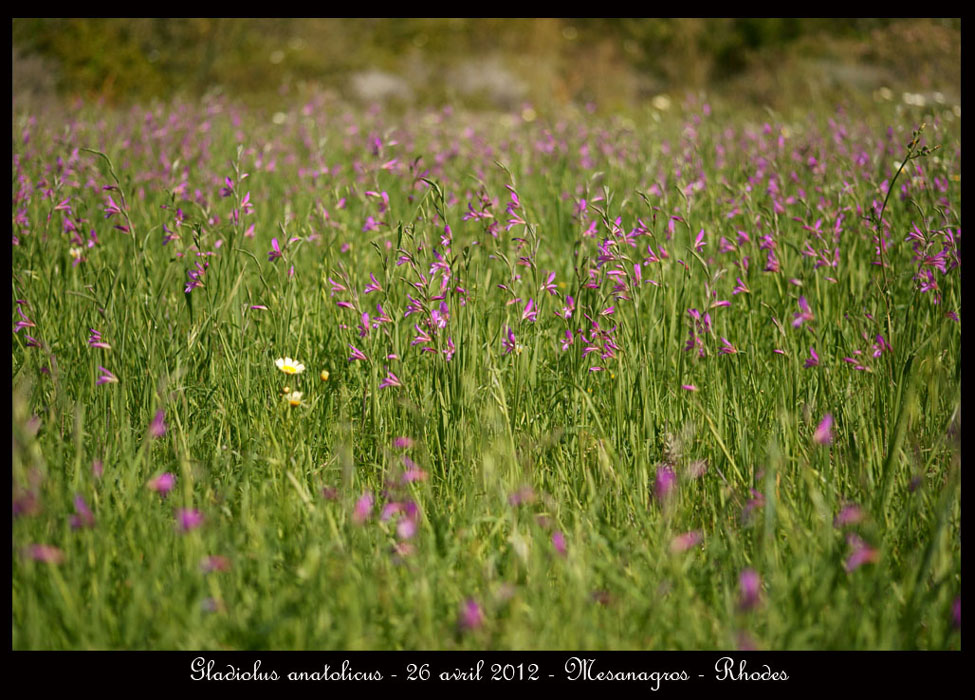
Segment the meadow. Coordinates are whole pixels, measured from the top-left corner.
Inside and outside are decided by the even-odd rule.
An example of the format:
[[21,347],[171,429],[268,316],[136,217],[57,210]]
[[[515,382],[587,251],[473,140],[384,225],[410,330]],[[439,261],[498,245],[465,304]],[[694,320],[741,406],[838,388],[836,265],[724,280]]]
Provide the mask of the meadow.
[[79,100],[59,112],[14,111],[12,175],[12,644],[15,649],[951,649],[960,648],[961,115],[946,105],[883,102],[810,109],[797,116],[741,110],[688,97],[624,116],[580,108],[544,116],[527,106],[509,114],[352,108],[314,96],[264,112],[218,96],[113,110]]

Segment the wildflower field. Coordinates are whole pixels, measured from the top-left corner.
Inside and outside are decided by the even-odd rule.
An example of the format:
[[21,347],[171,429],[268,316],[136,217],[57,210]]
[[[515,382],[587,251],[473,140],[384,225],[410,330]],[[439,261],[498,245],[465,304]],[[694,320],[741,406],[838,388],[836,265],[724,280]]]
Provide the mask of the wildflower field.
[[948,649],[960,648],[960,310],[961,114],[943,105],[860,104],[809,110],[798,117],[740,110],[689,98],[624,117],[580,108],[551,116],[526,108],[503,115],[438,109],[392,112],[344,107],[312,94],[304,101],[265,112],[216,97],[114,110],[80,101],[60,112],[14,111],[12,179],[12,645],[22,649]]

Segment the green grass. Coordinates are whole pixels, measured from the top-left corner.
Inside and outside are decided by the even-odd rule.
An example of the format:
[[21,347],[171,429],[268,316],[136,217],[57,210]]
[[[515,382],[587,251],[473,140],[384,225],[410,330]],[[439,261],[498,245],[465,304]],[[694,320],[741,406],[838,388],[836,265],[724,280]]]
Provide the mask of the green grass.
[[[12,586],[14,649],[714,649],[753,645],[768,649],[947,649],[961,646],[951,607],[960,594],[960,324],[944,316],[960,310],[960,266],[937,275],[940,303],[918,290],[908,234],[914,222],[931,231],[960,230],[960,143],[957,124],[930,114],[812,112],[802,120],[780,120],[686,105],[679,113],[627,121],[569,114],[561,126],[462,114],[417,113],[386,123],[381,114],[294,108],[280,125],[221,101],[101,113],[88,106],[68,118],[15,116],[13,186],[15,219],[11,293],[35,325],[13,333],[13,500],[32,492],[35,503],[13,519]],[[612,280],[584,286],[617,216],[624,233],[646,223],[638,248],[619,243],[609,264],[627,272],[663,242],[670,257],[642,268],[644,283],[614,301]],[[449,302],[450,320],[426,353],[411,344],[423,314],[404,316],[410,295],[435,310],[440,276],[429,272],[446,220],[452,231]],[[891,230],[884,280],[864,213],[903,160],[912,128],[924,119],[928,144],[942,147],[905,168],[883,215]],[[844,212],[839,265],[816,268],[801,252],[818,217],[830,233],[836,212]],[[565,329],[589,328],[583,312],[615,331],[616,357],[560,349]],[[95,228],[99,240],[74,267],[59,202],[68,197],[82,233]],[[416,535],[405,541],[378,513],[391,501],[417,504]],[[482,189],[500,226],[496,239],[463,215]],[[710,309],[712,328],[701,335],[705,357],[685,351],[693,309]],[[740,609],[739,574],[748,567],[762,577],[760,603]],[[202,287],[183,293],[197,250],[213,251]],[[852,531],[876,552],[875,560],[848,572]],[[393,320],[361,338],[355,327],[379,302]],[[678,474],[676,491],[662,504],[653,491],[661,464]],[[517,190],[526,225],[506,231],[508,184]],[[183,534],[176,528],[176,508],[200,509],[203,526]],[[429,477],[392,488],[407,454]],[[462,604],[476,599],[484,624],[468,630],[458,624]],[[124,193],[124,214],[105,219],[106,191],[114,183]],[[94,526],[72,529],[76,493],[92,508]],[[863,521],[839,528],[833,520],[847,502],[862,506]],[[35,543],[59,548],[60,564],[33,560],[25,550]],[[583,197],[600,235],[588,239],[574,209]],[[834,417],[832,444],[816,444],[812,433],[827,412]],[[781,271],[765,273],[764,233],[773,235]],[[367,491],[376,498],[369,520],[354,522],[355,502]],[[787,212],[775,212],[766,184],[778,173]],[[273,363],[286,355],[305,364],[306,372],[288,378]],[[177,241],[161,242],[178,206],[186,215]],[[146,486],[165,471],[177,477],[166,498]],[[816,319],[793,328],[799,296],[806,297]],[[742,229],[751,240],[721,254],[717,243]],[[255,210],[236,224],[230,215],[248,191]],[[165,410],[166,434],[154,439],[146,431],[158,410]],[[693,530],[701,544],[675,553],[672,539]],[[228,570],[203,572],[201,559],[226,556]],[[556,315],[568,294],[576,301],[571,324]],[[281,396],[284,385],[304,393],[293,408]],[[529,297],[539,306],[536,323],[521,318]],[[284,247],[284,259],[268,261],[272,236]],[[514,506],[509,497],[526,486],[535,498]],[[379,388],[389,366],[403,386]],[[88,347],[92,327],[112,349]],[[504,353],[509,326],[522,350]],[[120,381],[96,386],[103,365]],[[893,348],[873,358],[877,333]],[[556,531],[565,533],[565,557],[552,546]],[[226,176],[238,184],[229,197],[218,195]],[[554,270],[557,296],[539,289]],[[413,448],[393,448],[397,435],[414,438]],[[350,343],[370,359],[349,363]],[[363,294],[372,272],[383,291]],[[834,141],[830,116],[848,130]],[[821,366],[803,368],[813,345]],[[331,296],[330,278],[352,291]],[[367,215],[386,222],[363,233]],[[743,515],[757,492],[765,503]],[[720,355],[723,337],[739,351]],[[751,292],[732,294],[739,276]],[[445,362],[448,333],[457,351]],[[692,248],[702,228],[708,245]],[[681,216],[668,240],[669,216]]]

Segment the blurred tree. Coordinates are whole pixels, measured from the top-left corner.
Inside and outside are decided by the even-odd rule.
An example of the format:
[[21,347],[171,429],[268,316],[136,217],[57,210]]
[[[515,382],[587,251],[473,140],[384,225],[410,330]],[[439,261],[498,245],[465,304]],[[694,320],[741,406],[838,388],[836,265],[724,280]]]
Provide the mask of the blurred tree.
[[[464,66],[496,71],[494,78],[526,85],[525,98],[536,106],[593,100],[605,105],[628,104],[664,91],[740,89],[742,84],[765,85],[759,92],[763,99],[801,99],[806,90],[803,61],[824,60],[854,66],[876,66],[883,73],[930,90],[941,84],[960,87],[960,19],[779,18],[633,18],[527,19],[374,18],[176,19],[76,19],[26,18],[13,20],[12,37],[17,53],[14,70],[27,59],[51,65],[61,94],[97,95],[115,101],[141,100],[181,93],[192,95],[219,88],[240,99],[276,100],[282,86],[303,83],[329,88],[351,98],[354,75],[366,71],[380,71],[403,79],[420,102],[467,101],[479,106],[491,106],[482,94],[461,89],[450,81],[472,74]],[[780,72],[799,68],[802,80],[784,80]]]

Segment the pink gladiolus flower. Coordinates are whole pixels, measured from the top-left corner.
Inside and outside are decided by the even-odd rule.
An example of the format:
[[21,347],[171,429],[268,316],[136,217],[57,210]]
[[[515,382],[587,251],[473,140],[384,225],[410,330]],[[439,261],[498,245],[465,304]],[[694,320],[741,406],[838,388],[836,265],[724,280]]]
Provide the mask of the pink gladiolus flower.
[[150,480],[147,485],[149,489],[155,491],[160,494],[165,496],[170,491],[174,488],[176,478],[174,474],[166,472]]
[[764,494],[754,489],[750,489],[751,497],[746,503],[742,511],[742,520],[747,523],[750,519],[752,514],[754,511],[764,507],[765,503],[765,499]]
[[758,605],[760,595],[761,579],[758,573],[752,569],[749,568],[742,571],[739,580],[739,609],[744,610],[750,610]]
[[380,382],[379,387],[381,389],[391,387],[401,387],[402,385],[396,375],[391,372],[387,370],[387,374],[385,378]]
[[89,528],[93,528],[95,524],[95,517],[85,501],[81,495],[76,495],[74,499],[74,503],[76,514],[71,517],[70,524],[72,529]]
[[793,327],[800,327],[806,321],[812,322],[815,318],[811,312],[807,301],[804,296],[800,296],[798,302],[801,311],[794,314]]
[[566,319],[571,318],[575,308],[574,299],[573,297],[567,295],[566,300],[566,304],[558,315]]
[[509,354],[516,350],[518,346],[515,337],[511,328],[509,326],[506,336],[503,340],[504,354]]
[[40,544],[33,544],[26,548],[25,553],[27,557],[36,561],[53,564],[59,564],[63,562],[64,558],[63,552],[58,548],[50,545]]
[[96,379],[96,385],[102,385],[108,383],[118,383],[118,379],[115,375],[105,368],[99,365],[98,369],[102,371],[102,375]]
[[832,434],[831,430],[833,421],[831,414],[826,413],[814,432],[813,439],[814,442],[821,445],[829,445],[832,441]]
[[178,530],[185,533],[202,526],[204,517],[200,511],[196,509],[182,508],[177,511],[176,517]]
[[377,291],[382,291],[382,289],[375,277],[374,274],[370,273],[370,277],[371,283],[367,285],[364,289],[363,293],[366,294]]
[[397,525],[397,536],[402,540],[410,539],[414,536],[417,530],[419,513],[415,503],[409,502],[404,507],[405,517],[401,518]]
[[862,521],[865,516],[863,509],[857,504],[850,503],[844,506],[835,517],[833,523],[834,527],[840,528],[847,525],[856,524]]
[[675,489],[677,484],[677,478],[673,469],[669,465],[662,464],[657,468],[654,490],[656,498],[661,503],[665,502]]
[[357,360],[361,360],[366,361],[367,357],[359,350],[350,344],[349,345],[350,349],[352,350],[352,354],[348,360],[350,362]]
[[24,328],[31,327],[35,327],[35,323],[27,317],[19,304],[25,303],[19,300],[18,301],[17,310],[22,319],[15,324],[13,331],[16,332]]
[[813,347],[810,347],[810,357],[806,359],[804,364],[804,368],[809,368],[819,366],[819,357]]
[[119,207],[114,201],[110,195],[108,197],[108,202],[105,206],[105,217],[106,219],[116,214],[120,214],[123,212]]
[[415,444],[412,438],[404,436],[400,436],[393,439],[393,447],[403,449],[407,449],[411,448]]
[[855,570],[864,564],[869,563],[876,563],[879,559],[879,551],[871,547],[857,535],[853,533],[848,533],[847,540],[853,550],[846,562],[845,569],[849,573]]
[[149,427],[148,433],[151,437],[156,438],[163,436],[166,431],[166,425],[164,421],[165,411],[161,409],[155,413],[155,415]]
[[691,531],[677,536],[671,541],[670,548],[673,553],[678,553],[686,551],[699,544],[702,540],[702,536],[700,532],[696,531]]
[[736,347],[732,344],[725,338],[721,336],[721,340],[724,346],[718,350],[719,354],[736,354],[738,351]]
[[364,523],[369,517],[372,511],[374,500],[372,493],[367,491],[358,499],[354,507],[352,518],[355,524],[360,525]]
[[427,473],[408,457],[403,454],[402,460],[406,469],[403,473],[401,479],[402,483],[411,483],[417,481],[421,481],[427,479]]
[[565,538],[561,531],[555,531],[552,536],[552,543],[558,554],[564,557],[567,555],[567,546]]
[[553,282],[555,278],[556,274],[553,270],[548,276],[546,282],[544,282],[539,291],[548,291],[552,295],[557,294],[556,286]]
[[484,619],[483,613],[478,603],[472,598],[468,598],[461,606],[458,624],[462,631],[472,631],[478,629],[483,625]]
[[90,335],[88,343],[90,347],[102,349],[111,349],[110,345],[102,340],[100,332],[94,329],[90,329]]

